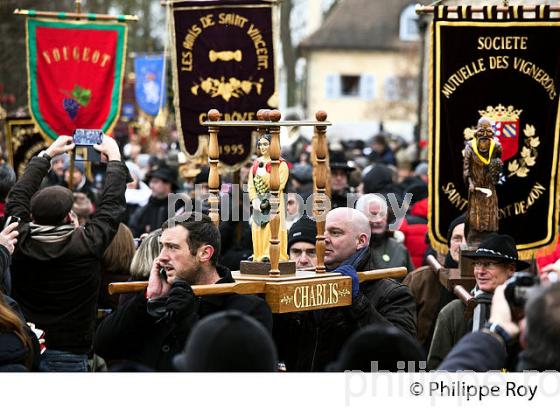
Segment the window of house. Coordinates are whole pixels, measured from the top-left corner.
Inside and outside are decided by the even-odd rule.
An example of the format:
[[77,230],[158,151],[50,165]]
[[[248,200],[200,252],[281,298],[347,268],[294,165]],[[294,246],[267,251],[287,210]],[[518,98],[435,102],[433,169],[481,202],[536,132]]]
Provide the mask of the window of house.
[[375,81],[374,76],[365,74],[357,75],[351,75],[329,74],[326,78],[326,86],[325,95],[327,99],[346,98],[353,98],[357,99],[370,100],[374,99],[375,89]]
[[401,13],[400,17],[399,32],[400,39],[404,41],[415,41],[419,40],[418,17],[415,11],[415,5],[411,4],[404,9]]
[[416,97],[417,89],[417,78],[410,76],[393,76],[395,77],[390,77],[385,80],[384,89],[384,94],[385,100],[390,101],[406,101],[404,100],[414,101]]
[[360,76],[352,75],[342,75],[340,78],[340,92],[341,96],[346,97],[350,97],[359,96],[360,92]]

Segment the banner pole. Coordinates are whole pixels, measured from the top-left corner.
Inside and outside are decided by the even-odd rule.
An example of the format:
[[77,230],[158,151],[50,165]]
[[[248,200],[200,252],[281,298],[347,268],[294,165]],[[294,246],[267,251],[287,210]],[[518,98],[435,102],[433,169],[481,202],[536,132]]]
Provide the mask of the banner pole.
[[123,22],[124,21],[139,21],[138,16],[134,15],[114,15],[90,13],[79,13],[59,12],[43,11],[20,9],[15,9],[12,14],[30,17],[44,17],[60,19],[81,19],[92,20],[115,21]]
[[[419,4],[415,5],[415,10],[417,14],[433,14],[437,7],[432,5],[426,6]],[[520,5],[520,6],[524,12],[537,12],[539,7],[538,5]],[[474,13],[484,13],[484,6],[472,6],[471,11]],[[497,6],[497,12],[507,13],[509,9],[508,6],[502,6]],[[550,5],[550,12],[560,12],[560,5]],[[448,6],[447,10],[451,13],[459,11],[459,6]]]

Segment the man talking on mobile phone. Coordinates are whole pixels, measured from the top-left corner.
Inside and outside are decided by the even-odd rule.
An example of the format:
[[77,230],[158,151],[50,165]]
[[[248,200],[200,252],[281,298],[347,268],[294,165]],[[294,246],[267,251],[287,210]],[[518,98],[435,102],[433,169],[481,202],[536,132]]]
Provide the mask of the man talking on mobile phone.
[[128,171],[122,162],[117,142],[104,135],[101,143],[93,147],[108,158],[105,184],[96,211],[89,222],[80,228],[72,211],[73,193],[65,187],[55,186],[39,189],[42,180],[48,172],[52,157],[74,150],[74,143],[71,136],[59,136],[48,148],[30,161],[23,175],[12,189],[6,208],[7,215],[20,217],[18,243],[12,258],[12,296],[19,304],[27,320],[45,331],[47,350],[41,357],[40,371],[88,371],[88,356],[91,352],[101,275],[101,258],[115,235],[126,205],[124,194]]
[[107,360],[126,360],[139,363],[159,371],[173,371],[172,360],[175,355],[181,352],[194,324],[199,320],[211,314],[227,310],[238,310],[256,319],[271,332],[272,326],[272,313],[263,299],[252,295],[219,295],[200,297],[195,297],[191,285],[204,285],[228,283],[234,282],[230,270],[218,264],[218,257],[220,253],[220,233],[209,216],[194,212],[186,218],[182,216],[172,218],[163,223],[161,238],[162,250],[153,263],[147,291],[139,293],[102,321],[97,330],[94,345],[96,353]]

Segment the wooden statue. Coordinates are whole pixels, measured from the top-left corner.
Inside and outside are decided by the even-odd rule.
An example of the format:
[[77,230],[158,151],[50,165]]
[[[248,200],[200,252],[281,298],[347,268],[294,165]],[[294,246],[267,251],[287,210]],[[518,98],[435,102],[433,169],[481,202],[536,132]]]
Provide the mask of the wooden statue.
[[[257,150],[259,157],[253,161],[253,165],[249,174],[248,185],[249,198],[253,207],[252,219],[251,224],[253,247],[253,260],[259,262],[270,262],[271,220],[273,216],[271,212],[272,205],[271,196],[271,184],[272,162],[270,152],[270,146],[272,138],[270,134],[265,134],[259,138],[257,145]],[[280,158],[278,167],[279,177],[278,195],[279,201],[278,212],[280,220],[278,232],[278,236],[280,248],[280,261],[287,261],[289,258],[287,252],[287,232],[285,224],[285,207],[283,194],[289,175],[289,170],[285,161]]]
[[499,179],[503,164],[501,159],[502,151],[501,145],[498,140],[494,139],[494,132],[489,119],[481,118],[478,123],[474,138],[466,143],[464,155],[463,172],[464,180],[468,187],[468,201],[467,216],[465,226],[466,238],[469,246],[477,246],[487,233],[498,231],[498,201],[495,186]]

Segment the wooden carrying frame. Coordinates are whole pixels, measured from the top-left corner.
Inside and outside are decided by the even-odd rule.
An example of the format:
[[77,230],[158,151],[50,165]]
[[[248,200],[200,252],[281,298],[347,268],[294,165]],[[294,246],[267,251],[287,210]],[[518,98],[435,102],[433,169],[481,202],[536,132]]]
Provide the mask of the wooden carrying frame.
[[[326,128],[332,124],[326,121],[328,115],[323,111],[317,112],[315,121],[280,121],[281,113],[277,110],[258,110],[257,121],[220,121],[221,115],[218,110],[213,109],[208,112],[208,121],[202,124],[208,126],[210,136],[208,153],[210,168],[208,183],[209,191],[210,217],[215,224],[219,225],[219,152],[218,135],[221,127],[254,127],[260,135],[267,133],[271,135],[270,153],[271,161],[271,171],[270,186],[271,196],[270,226],[271,230],[270,249],[270,264],[255,274],[243,274],[239,272],[231,272],[236,282],[229,284],[201,285],[191,286],[196,296],[223,294],[263,294],[273,313],[285,313],[352,305],[352,279],[335,272],[327,272],[324,263],[325,241],[325,226],[327,195],[327,145]],[[280,220],[279,203],[280,126],[314,126],[314,134],[312,148],[312,157],[316,158],[314,173],[314,190],[313,215],[316,219],[317,229],[316,243],[317,265],[314,270],[298,271],[292,274],[282,274],[280,267],[280,242],[278,238]],[[408,273],[405,267],[358,272],[360,282],[388,278],[404,277]],[[147,282],[110,283],[109,288],[110,294],[142,291],[147,288]]]

